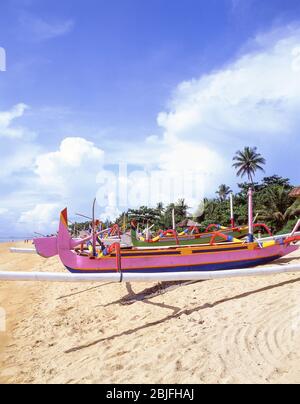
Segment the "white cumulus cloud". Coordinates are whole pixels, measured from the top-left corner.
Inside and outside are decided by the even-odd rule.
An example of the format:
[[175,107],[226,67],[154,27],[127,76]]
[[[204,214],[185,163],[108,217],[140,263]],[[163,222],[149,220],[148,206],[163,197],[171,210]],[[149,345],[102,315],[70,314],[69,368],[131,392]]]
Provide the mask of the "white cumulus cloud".
[[166,149],[160,156],[160,166],[166,171],[177,167],[193,166],[194,170],[203,173],[204,193],[212,194],[219,182],[232,184],[234,173],[231,166],[232,157],[235,151],[246,146],[258,146],[261,153],[267,155],[270,150],[279,153],[283,145],[293,144],[291,152],[300,153],[299,133],[300,129],[300,29],[294,26],[259,35],[248,46],[252,50],[238,57],[234,62],[206,75],[180,83],[172,95],[167,111],[162,111],[158,116],[158,124],[163,130],[163,138]]
[[23,12],[20,17],[20,23],[26,38],[35,41],[41,41],[48,40],[65,35],[71,32],[73,28],[75,23],[72,19],[61,20],[53,19],[45,19],[35,15],[27,12]]
[[34,141],[36,138],[36,133],[20,123],[15,122],[22,119],[22,118],[30,107],[23,103],[19,103],[8,110],[0,111],[0,159],[1,163],[0,180],[10,184],[14,179],[13,177],[21,173],[30,171],[32,168],[32,164],[40,148]]
[[22,213],[20,217],[18,222],[24,230],[33,233],[34,231],[48,234],[51,232],[56,232],[58,228],[59,219],[59,215],[61,208],[59,204],[53,203],[43,203],[35,205],[35,207],[29,210]]
[[91,190],[96,187],[96,177],[103,164],[104,158],[104,152],[93,143],[83,138],[77,137],[68,137],[63,140],[60,145],[59,150],[41,155],[36,159],[36,167],[35,172],[38,176],[40,184],[46,188],[63,196],[72,195],[73,191],[75,197],[81,197],[84,190]]
[[300,29],[295,29],[287,36],[278,38],[277,33],[258,36],[255,42],[259,48],[258,52],[253,51],[240,57],[233,63],[219,70],[193,80],[182,82],[177,88],[171,101],[171,107],[169,111],[160,113],[158,117],[158,124],[165,129],[165,138],[174,141],[180,139],[213,142],[218,148],[218,141],[224,142],[225,139],[248,141],[249,137],[255,140],[264,138],[268,141],[284,136],[292,136],[296,127],[300,126],[299,112],[300,102],[300,76],[297,68],[300,61],[300,55],[297,51],[300,41]]
[[15,120],[22,117],[29,108],[26,104],[20,103],[7,111],[0,111],[0,138],[21,139],[25,138],[26,140],[31,139],[36,135],[33,132],[22,126],[18,126],[14,124]]
[[[275,170],[282,175],[295,175],[297,168],[291,173],[284,173],[286,162],[296,161],[300,153],[299,133],[300,129],[300,30],[296,25],[257,36],[234,61],[202,76],[181,82],[172,94],[167,107],[159,113],[157,119],[161,134],[152,134],[143,141],[126,142],[116,137],[105,150],[83,137],[69,137],[64,139],[55,151],[39,154],[33,171],[36,181],[31,185],[41,198],[23,209],[22,220],[28,224],[39,212],[48,211],[47,223],[55,223],[57,211],[67,205],[72,207],[73,212],[80,209],[86,210],[95,195],[102,196],[103,179],[108,178],[107,203],[101,205],[104,215],[112,217],[125,209],[125,205],[119,203],[118,186],[128,185],[126,200],[129,207],[162,201],[170,202],[180,198],[186,198],[189,205],[194,209],[199,203],[199,195],[213,196],[220,183],[226,183],[233,187],[236,181],[235,174],[231,166],[234,153],[245,146],[258,146],[260,151],[267,159],[268,174],[272,175]],[[16,127],[14,120],[22,117],[26,110],[25,104],[20,104],[11,110],[0,114],[0,139],[24,138],[24,129]],[[114,173],[106,174],[105,156],[112,165],[121,161],[134,167],[135,173],[128,172],[128,178],[120,181]],[[196,195],[195,199],[191,194],[191,189]]]

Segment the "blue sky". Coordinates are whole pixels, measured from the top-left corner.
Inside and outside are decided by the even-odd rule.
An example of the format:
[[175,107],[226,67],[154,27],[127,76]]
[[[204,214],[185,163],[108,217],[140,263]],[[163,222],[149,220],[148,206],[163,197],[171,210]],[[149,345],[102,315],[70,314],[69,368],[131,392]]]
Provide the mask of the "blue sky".
[[[299,62],[300,48],[300,3],[296,0],[112,0],[63,0],[2,0],[0,7],[0,45],[7,53],[7,71],[0,73],[0,155],[2,162],[0,181],[0,223],[3,234],[8,228],[22,235],[35,225],[39,230],[56,225],[57,211],[66,204],[75,209],[89,209],[89,201],[101,188],[109,170],[117,171],[116,163],[126,162],[134,169],[157,170],[161,175],[174,177],[182,167],[195,170],[202,180],[201,192],[211,196],[221,181],[235,187],[236,180],[231,167],[231,158],[236,150],[246,145],[257,145],[267,160],[266,175],[278,174],[290,177],[294,183],[300,183],[300,175],[296,163],[299,153],[299,121],[297,108],[300,104]],[[98,206],[104,216],[116,214],[121,208],[116,202],[115,189],[111,189],[106,208]],[[127,180],[129,188],[139,185],[141,194],[145,193],[145,178]],[[176,196],[186,196],[183,191]],[[76,161],[72,161],[71,149]]]

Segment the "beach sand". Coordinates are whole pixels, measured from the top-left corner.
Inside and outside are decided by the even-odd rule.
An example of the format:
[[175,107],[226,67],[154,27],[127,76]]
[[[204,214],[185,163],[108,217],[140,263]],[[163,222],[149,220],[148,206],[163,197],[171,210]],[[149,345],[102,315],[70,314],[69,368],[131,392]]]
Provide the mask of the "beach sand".
[[[7,383],[300,383],[300,274],[283,274],[266,277],[247,278],[199,282],[182,285],[175,283],[163,286],[155,284],[79,284],[16,283],[0,282],[0,307],[5,308],[7,319],[7,331],[0,333],[0,382]],[[65,271],[57,258],[46,260],[34,255],[13,255],[8,252],[9,244],[0,244],[0,270],[12,270]],[[294,264],[300,261],[300,252],[280,261]]]

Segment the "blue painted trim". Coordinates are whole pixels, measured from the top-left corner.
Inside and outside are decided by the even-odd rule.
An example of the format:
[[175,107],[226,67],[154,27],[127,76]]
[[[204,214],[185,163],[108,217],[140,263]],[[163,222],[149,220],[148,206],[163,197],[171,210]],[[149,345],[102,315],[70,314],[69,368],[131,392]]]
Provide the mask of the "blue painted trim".
[[248,235],[248,242],[250,243],[254,242],[254,235],[250,233]]

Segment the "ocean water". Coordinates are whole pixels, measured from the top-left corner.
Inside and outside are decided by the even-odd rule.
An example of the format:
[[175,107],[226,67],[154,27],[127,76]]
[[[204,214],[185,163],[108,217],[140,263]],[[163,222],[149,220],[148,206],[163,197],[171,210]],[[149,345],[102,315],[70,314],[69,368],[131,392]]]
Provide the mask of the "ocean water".
[[[26,240],[26,238],[20,237],[15,237],[11,236],[13,237],[0,237],[0,243],[11,242],[22,241]],[[28,240],[29,240],[33,238],[28,238]]]

